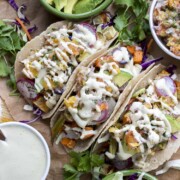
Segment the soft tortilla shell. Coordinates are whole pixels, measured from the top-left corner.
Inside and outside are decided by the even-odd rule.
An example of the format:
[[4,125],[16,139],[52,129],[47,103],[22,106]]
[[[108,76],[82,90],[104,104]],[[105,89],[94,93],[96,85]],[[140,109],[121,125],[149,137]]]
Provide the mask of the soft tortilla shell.
[[[99,135],[106,127],[112,120],[114,116],[121,106],[126,100],[126,99],[130,92],[137,82],[143,78],[147,72],[151,71],[150,70],[154,65],[154,64],[150,66],[144,71],[139,75],[131,80],[125,88],[124,90],[119,97],[116,105],[113,112],[105,123],[102,124],[98,127],[96,135],[93,136],[93,137],[83,141],[81,140],[79,140],[73,150],[77,152],[81,152],[87,150],[95,141]],[[61,109],[63,106],[63,104],[62,104],[59,109],[54,115],[51,119],[51,128],[60,115],[62,111]],[[118,45],[110,49],[102,55],[101,56],[105,55],[109,52],[114,50],[113,49],[117,48]],[[94,63],[95,59],[89,63],[89,66]],[[71,91],[67,97],[70,96],[71,92],[76,88],[74,87]],[[77,74],[73,77],[76,78],[76,75],[79,75]],[[65,150],[69,151],[71,150],[67,149]]]
[[[127,98],[124,104],[119,109],[114,117],[103,131],[101,134],[99,138],[102,138],[106,133],[111,126],[116,123],[121,115],[124,111],[133,94],[138,90],[145,87],[149,84],[149,81],[154,79],[158,73],[160,73],[165,67],[161,65],[157,65],[149,71],[150,72],[146,74],[144,78],[139,81],[135,86]],[[152,157],[148,158],[147,161],[150,165],[149,167],[142,169],[143,171],[147,172],[156,169],[166,161],[170,159],[173,154],[179,149],[180,145],[180,132],[176,134],[176,135],[178,139],[176,140],[171,140],[167,145],[165,149],[158,152]],[[101,149],[101,145],[96,142],[94,146],[92,151],[97,151],[100,147]]]
[[[67,26],[71,25],[71,22],[65,21],[60,21],[49,26],[46,31],[43,32],[38,36],[33,39],[25,45],[22,49],[17,55],[15,65],[15,76],[17,81],[19,79],[26,76],[22,73],[23,66],[24,67],[21,61],[27,58],[30,54],[31,50],[35,50],[41,48],[43,45],[45,41],[44,35],[45,35],[49,32],[53,31],[54,29],[58,29],[65,25]],[[68,81],[66,85],[66,89],[62,95],[61,96],[58,102],[54,108],[49,112],[44,114],[43,117],[43,119],[50,118],[54,113],[57,109],[63,100],[67,95],[72,88],[74,84],[75,80],[75,74],[77,73],[78,69],[79,66],[87,66],[89,62],[96,58],[105,52],[109,46],[114,40],[116,37],[110,41],[108,41],[104,48],[96,53],[92,55],[80,63],[79,65],[73,72]],[[28,101],[29,100],[25,100],[27,101],[30,103],[32,103]],[[11,109],[10,110],[11,112]],[[12,115],[13,117],[13,114]]]

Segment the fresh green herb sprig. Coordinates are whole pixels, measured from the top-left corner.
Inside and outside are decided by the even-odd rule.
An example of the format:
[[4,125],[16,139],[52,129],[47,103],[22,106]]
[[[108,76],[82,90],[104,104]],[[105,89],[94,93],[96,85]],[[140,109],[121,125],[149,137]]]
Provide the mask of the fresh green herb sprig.
[[104,163],[104,159],[100,157],[100,156],[96,154],[92,154],[88,151],[84,151],[86,152],[78,153],[74,152],[70,152],[69,154],[71,158],[70,160],[70,164],[65,164],[63,168],[64,170],[64,179],[67,180],[79,180],[81,175],[91,173],[94,169],[96,167],[101,167]]
[[117,15],[114,21],[115,25],[115,27],[119,32],[119,41],[128,44],[132,44],[132,42],[139,42],[145,39],[148,34],[149,36],[150,32],[148,20],[148,12],[149,4],[148,0],[115,0],[114,2],[117,6]]
[[16,56],[18,51],[24,46],[25,42],[20,36],[21,35],[19,33],[23,34],[20,31],[18,34],[16,27],[13,26],[5,23],[1,20],[0,21],[0,77],[5,78],[3,77],[7,77],[8,78],[7,83],[7,85],[11,88],[13,92],[15,92],[17,88],[16,89],[16,84],[14,74],[14,64]]

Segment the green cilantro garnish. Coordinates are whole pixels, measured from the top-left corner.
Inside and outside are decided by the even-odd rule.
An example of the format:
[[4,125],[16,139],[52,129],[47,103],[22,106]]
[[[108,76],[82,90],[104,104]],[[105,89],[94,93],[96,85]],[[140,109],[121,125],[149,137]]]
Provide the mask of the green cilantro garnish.
[[88,151],[84,151],[86,152],[78,153],[74,152],[70,152],[69,154],[71,158],[70,160],[70,164],[65,164],[63,168],[64,170],[64,179],[69,180],[79,180],[81,175],[89,173],[91,173],[95,167],[99,167],[103,165],[104,163],[104,159],[100,157],[100,156],[96,154],[92,154]]
[[133,42],[138,42],[144,40],[149,33],[150,33],[149,28],[148,17],[147,13],[148,13],[149,4],[147,0],[116,0],[114,1],[117,6],[118,12],[117,10],[117,15],[114,21],[116,29],[119,31],[119,41],[127,44],[131,44]]
[[16,89],[16,84],[14,74],[14,64],[17,53],[22,47],[26,43],[22,39],[18,33],[16,28],[14,26],[7,24],[0,20],[0,77],[8,77],[7,84],[15,93]]

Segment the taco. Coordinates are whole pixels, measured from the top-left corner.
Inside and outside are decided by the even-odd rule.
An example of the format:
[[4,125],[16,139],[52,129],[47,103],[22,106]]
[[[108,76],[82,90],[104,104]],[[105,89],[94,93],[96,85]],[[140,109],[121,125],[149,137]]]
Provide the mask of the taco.
[[111,21],[111,17],[109,13],[104,13],[92,20],[91,24],[83,23],[78,24],[65,21],[58,22],[53,24],[44,32],[25,45],[25,46],[17,55],[15,66],[15,73],[18,89],[25,99],[31,104],[44,113],[43,117],[47,118],[51,116],[57,108],[70,89],[72,88],[76,71],[76,67],[81,64],[85,65],[89,63],[89,62],[107,49],[117,36],[117,32],[109,22]]
[[116,169],[137,168],[146,171],[150,171],[156,169],[166,161],[177,151],[180,146],[180,80],[176,74],[169,72],[161,64],[151,69],[142,80],[140,80],[131,92],[125,102],[117,112],[115,116],[103,131],[96,143],[93,150],[105,157],[109,169]]
[[[142,66],[135,61],[135,53],[130,52],[129,48],[119,44],[114,47],[110,49],[100,57],[94,60],[86,67],[81,66],[78,73],[76,75],[76,83],[71,91],[65,99],[63,103],[52,118],[51,121],[52,141],[57,144],[61,143],[67,150],[82,151],[86,150],[95,140],[99,134],[104,128],[108,122],[113,116],[118,109],[120,105],[124,102],[130,91],[139,79],[140,79],[151,69],[153,65],[149,66],[149,68],[142,72]],[[139,52],[141,48],[134,44],[134,50]]]

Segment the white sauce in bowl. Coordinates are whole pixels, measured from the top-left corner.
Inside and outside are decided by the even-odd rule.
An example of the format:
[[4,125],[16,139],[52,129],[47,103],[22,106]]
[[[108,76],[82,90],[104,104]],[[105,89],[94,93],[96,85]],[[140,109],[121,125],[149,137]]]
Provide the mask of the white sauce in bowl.
[[41,135],[33,128],[29,126],[24,124],[11,122],[12,123],[8,123],[0,124],[0,128],[6,137],[6,141],[0,141],[0,179],[3,180],[39,180],[43,180],[46,178],[49,168],[50,162],[50,158],[49,151],[47,145]]

